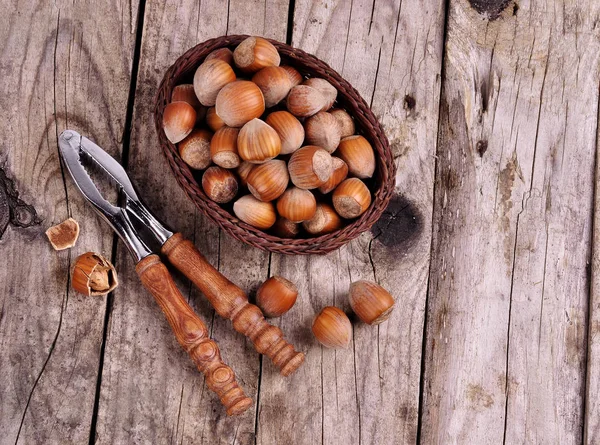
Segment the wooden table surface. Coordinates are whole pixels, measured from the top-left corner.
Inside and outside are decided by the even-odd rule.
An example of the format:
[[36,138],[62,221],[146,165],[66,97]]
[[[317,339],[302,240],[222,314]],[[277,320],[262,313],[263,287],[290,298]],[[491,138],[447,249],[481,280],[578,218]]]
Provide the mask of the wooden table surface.
[[[0,286],[0,444],[477,444],[600,444],[600,270],[597,151],[600,72],[600,2],[593,0],[295,0],[160,0],[53,2],[6,0],[0,18]],[[324,59],[358,89],[385,127],[397,161],[397,195],[373,230],[328,256],[273,256],[230,239],[198,212],[176,184],[158,147],[152,116],[154,94],[165,70],[180,54],[197,43],[226,33],[262,35],[292,44]],[[297,283],[301,296],[293,310],[275,322],[306,355],[305,365],[291,378],[280,377],[269,360],[262,360],[249,342],[215,314],[201,294],[179,275],[178,283],[203,319],[255,405],[242,417],[229,418],[177,343],[155,302],[141,286],[124,246],[87,205],[58,161],[57,136],[64,128],[78,129],[122,161],[156,215],[194,240],[213,265],[250,293],[270,275],[281,274]],[[348,351],[321,348],[310,335],[311,318],[324,306],[335,304],[349,312],[346,296],[350,281],[373,279],[393,292],[398,304],[390,320],[376,328],[357,324]],[[75,257],[91,249],[113,258],[120,275],[120,287],[108,297],[86,298],[71,290],[68,271]],[[55,253],[43,231],[72,215],[83,230],[75,249]]]

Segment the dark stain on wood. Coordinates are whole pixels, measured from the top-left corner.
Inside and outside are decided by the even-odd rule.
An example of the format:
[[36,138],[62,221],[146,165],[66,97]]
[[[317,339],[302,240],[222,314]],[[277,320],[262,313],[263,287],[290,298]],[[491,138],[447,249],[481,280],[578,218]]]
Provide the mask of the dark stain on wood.
[[469,384],[466,393],[467,398],[471,404],[471,409],[478,410],[482,408],[489,408],[494,404],[494,400],[492,396],[489,392],[485,391],[481,385],[477,384]]
[[476,150],[480,157],[483,157],[488,148],[488,141],[486,140],[479,140],[476,144]]
[[446,190],[450,191],[454,189],[459,186],[460,182],[459,178],[457,174],[453,169],[449,168],[447,169],[443,175]]
[[[469,0],[471,7],[480,14],[485,16],[491,21],[495,20],[499,17],[502,12],[511,2],[511,0]],[[514,10],[513,13],[514,16]]]
[[31,205],[27,204],[19,198],[19,194],[16,188],[13,180],[8,177],[5,171],[5,167],[0,167],[0,239],[4,233],[9,222],[14,226],[24,228],[40,224],[41,220],[37,215],[35,208]]
[[387,247],[402,248],[409,248],[418,239],[424,228],[423,216],[415,204],[401,195],[395,195],[391,200],[389,206],[376,223],[372,226],[371,232],[376,239],[382,244]]
[[405,95],[403,105],[405,110],[412,110],[415,108],[416,104],[416,100],[410,95]]

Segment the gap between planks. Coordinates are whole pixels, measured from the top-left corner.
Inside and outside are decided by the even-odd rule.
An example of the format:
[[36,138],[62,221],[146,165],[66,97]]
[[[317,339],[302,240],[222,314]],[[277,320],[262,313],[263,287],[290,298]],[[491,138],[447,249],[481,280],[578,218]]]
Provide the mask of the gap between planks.
[[[136,91],[143,31],[144,27],[144,19],[146,0],[140,0],[138,7],[135,42],[133,56],[129,90],[122,141],[121,163],[126,172],[127,171],[131,139],[130,138],[132,126]],[[96,385],[92,417],[90,426],[89,445],[93,445],[96,441],[96,430],[102,381],[102,376],[106,343],[111,312],[113,307],[113,303],[114,293],[108,293],[103,326],[102,340],[98,368],[98,374]],[[116,265],[118,240],[118,235],[114,232],[113,237],[111,255],[111,263]],[[122,203],[124,197],[121,192],[119,195],[119,202]],[[64,177],[64,170],[61,164],[61,169]]]

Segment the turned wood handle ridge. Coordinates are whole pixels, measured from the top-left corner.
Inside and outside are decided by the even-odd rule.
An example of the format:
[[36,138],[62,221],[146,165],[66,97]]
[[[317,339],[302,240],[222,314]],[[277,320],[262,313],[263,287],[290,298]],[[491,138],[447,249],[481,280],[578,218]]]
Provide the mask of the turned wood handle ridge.
[[281,330],[266,321],[262,312],[257,306],[249,303],[246,294],[213,267],[196,248],[191,241],[185,239],[181,233],[176,233],[166,241],[162,248],[162,253],[168,257],[169,261],[201,290],[219,315],[232,321],[234,329],[248,337],[252,342],[259,353],[267,355],[280,370],[281,374],[286,376],[294,372],[304,361],[304,354],[296,351],[294,347],[285,340]]
[[222,361],[219,349],[216,343],[208,337],[208,331],[205,325],[189,305],[179,291],[166,267],[160,260],[157,255],[150,255],[139,262],[136,266],[136,270],[144,286],[155,298],[165,315],[179,343],[188,353],[198,368],[204,375],[207,386],[216,393],[227,410],[227,415],[235,415],[243,413],[252,403],[251,399],[247,397],[236,381],[234,371]]

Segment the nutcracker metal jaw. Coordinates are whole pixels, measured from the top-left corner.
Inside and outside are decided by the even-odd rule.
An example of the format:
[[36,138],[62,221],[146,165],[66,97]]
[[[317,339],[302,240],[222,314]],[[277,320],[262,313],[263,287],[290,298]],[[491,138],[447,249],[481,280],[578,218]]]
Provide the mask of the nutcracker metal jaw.
[[[174,233],[166,228],[147,208],[138,196],[128,176],[122,166],[111,156],[95,143],[73,130],[65,130],[59,137],[58,141],[62,158],[77,187],[94,208],[108,223],[124,242],[131,254],[137,262],[153,253],[149,246],[153,242],[144,238],[135,227],[132,218],[136,219],[142,225],[147,227],[157,243],[162,246]],[[91,161],[102,168],[120,188],[125,198],[123,206],[116,206],[112,204],[103,197],[83,165],[85,161]]]

